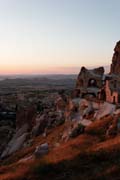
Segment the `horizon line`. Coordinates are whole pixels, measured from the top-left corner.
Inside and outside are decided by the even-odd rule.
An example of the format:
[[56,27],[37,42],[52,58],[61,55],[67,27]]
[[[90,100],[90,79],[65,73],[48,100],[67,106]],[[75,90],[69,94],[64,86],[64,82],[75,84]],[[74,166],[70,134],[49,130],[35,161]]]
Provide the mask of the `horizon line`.
[[[72,67],[63,67],[62,66],[63,70],[62,72],[61,67],[56,67],[52,72],[51,68],[49,72],[46,71],[42,72],[25,72],[21,73],[23,72],[18,73],[20,72],[16,73],[18,72],[14,73],[16,72],[6,73],[0,73],[0,76],[24,76],[22,75],[27,76],[33,76],[42,75],[40,76],[47,75],[68,75],[72,74],[70,75],[75,75],[79,73],[82,66],[83,68],[83,66],[86,67],[88,69],[92,69],[97,68],[102,66],[100,65],[96,66],[98,65],[92,66],[94,65],[90,66],[86,66],[82,65],[79,67],[76,66]],[[105,65],[103,66],[106,74],[107,73],[108,73],[110,69],[110,65]],[[65,70],[66,68],[66,72]]]

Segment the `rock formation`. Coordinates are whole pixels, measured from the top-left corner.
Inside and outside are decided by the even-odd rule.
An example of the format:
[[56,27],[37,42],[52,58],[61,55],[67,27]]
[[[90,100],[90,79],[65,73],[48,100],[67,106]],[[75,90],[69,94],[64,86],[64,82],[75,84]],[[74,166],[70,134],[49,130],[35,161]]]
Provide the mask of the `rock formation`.
[[115,49],[114,47],[114,52],[113,56],[112,61],[110,72],[110,74],[120,74],[120,42],[119,40],[116,44]]
[[[90,92],[93,92],[95,96],[96,96],[98,92],[97,90],[102,87],[103,80],[104,68],[102,67],[97,68],[90,70],[86,69],[88,68],[82,67],[77,79],[76,88],[74,92],[74,97],[78,97],[88,93],[89,94]],[[92,91],[91,90],[92,88]]]

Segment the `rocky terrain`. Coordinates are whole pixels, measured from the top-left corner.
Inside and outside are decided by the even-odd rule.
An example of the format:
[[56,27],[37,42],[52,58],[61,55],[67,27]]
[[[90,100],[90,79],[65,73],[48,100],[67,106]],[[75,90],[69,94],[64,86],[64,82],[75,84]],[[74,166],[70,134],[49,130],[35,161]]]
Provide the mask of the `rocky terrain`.
[[[51,83],[46,83],[47,88],[41,89],[37,88],[42,84],[37,85],[35,84],[30,86],[29,91],[27,84],[19,87],[19,92],[17,88],[14,94],[1,94],[0,119],[0,144],[1,142],[0,151],[0,180],[46,180],[50,179],[61,180],[68,178],[71,180],[97,180],[120,179],[120,156],[119,158],[120,150],[120,104],[115,101],[111,102],[111,96],[110,99],[106,81],[111,80],[111,73],[118,77],[118,70],[113,70],[116,66],[112,60],[112,68],[109,75],[104,75],[104,68],[101,67],[90,70],[84,67],[82,67],[78,76],[71,85],[72,80],[66,81],[70,83],[65,86],[64,83],[67,82],[63,80],[57,81],[56,87],[52,88]],[[115,92],[120,90],[114,88]],[[61,81],[64,81],[63,86],[62,85]],[[50,85],[50,89],[48,88],[48,84]]]

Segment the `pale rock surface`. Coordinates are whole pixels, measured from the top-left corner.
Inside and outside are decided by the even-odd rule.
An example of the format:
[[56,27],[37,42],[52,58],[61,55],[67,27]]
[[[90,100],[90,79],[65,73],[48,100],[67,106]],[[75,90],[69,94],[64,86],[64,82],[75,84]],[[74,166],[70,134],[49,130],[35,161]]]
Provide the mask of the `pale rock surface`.
[[48,153],[49,151],[49,147],[48,143],[43,143],[45,144],[41,144],[41,145],[36,147],[34,154],[36,158],[39,157],[40,157]]
[[26,163],[31,160],[35,158],[34,157],[32,154],[31,156],[25,157],[19,160],[18,162],[21,163],[25,163],[26,161]]
[[1,156],[1,158],[3,158],[15,152],[20,149],[23,145],[29,134],[27,133],[25,133],[19,137],[15,138],[12,139],[8,144],[6,148],[3,152]]
[[16,132],[14,136],[13,135],[13,139],[17,139],[15,138],[19,137],[25,133],[29,131],[28,130],[29,127],[27,123],[25,123],[20,129],[16,130]]
[[10,147],[8,154],[11,154],[16,151],[20,149],[23,145],[23,144],[27,138],[29,134],[27,133],[25,133],[19,137],[14,141],[13,142],[11,145],[11,149]]
[[120,109],[118,109],[114,111],[115,116],[116,115],[120,114]]
[[99,110],[98,110],[94,117],[94,118],[99,119],[107,115],[112,115],[114,112],[116,108],[116,105],[108,103],[109,102],[104,102],[103,105],[102,104]]
[[92,121],[87,119],[84,119],[80,121],[81,124],[86,127],[87,126],[88,126],[92,123],[94,123]]
[[88,114],[94,111],[93,106],[91,102],[89,102],[88,106],[83,112],[83,116],[90,115]]
[[28,136],[28,128],[29,128],[28,124],[24,124],[20,129],[16,130],[16,132],[12,138],[9,142],[4,150],[1,155],[1,158],[5,158],[3,157],[7,156],[20,149],[23,145]]

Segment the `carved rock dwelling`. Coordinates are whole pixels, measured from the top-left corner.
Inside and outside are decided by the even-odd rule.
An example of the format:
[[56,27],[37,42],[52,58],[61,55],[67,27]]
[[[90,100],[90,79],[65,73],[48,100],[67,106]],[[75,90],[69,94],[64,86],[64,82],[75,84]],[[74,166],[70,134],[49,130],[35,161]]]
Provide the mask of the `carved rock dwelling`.
[[74,92],[74,96],[76,97],[80,97],[82,98],[87,96],[88,97],[92,96],[98,99],[112,103],[119,104],[120,104],[120,41],[118,42],[117,42],[115,47],[111,65],[110,72],[109,74],[104,74],[104,69],[105,68],[101,67],[95,69],[89,70],[84,67],[82,67],[77,79],[76,87]]

